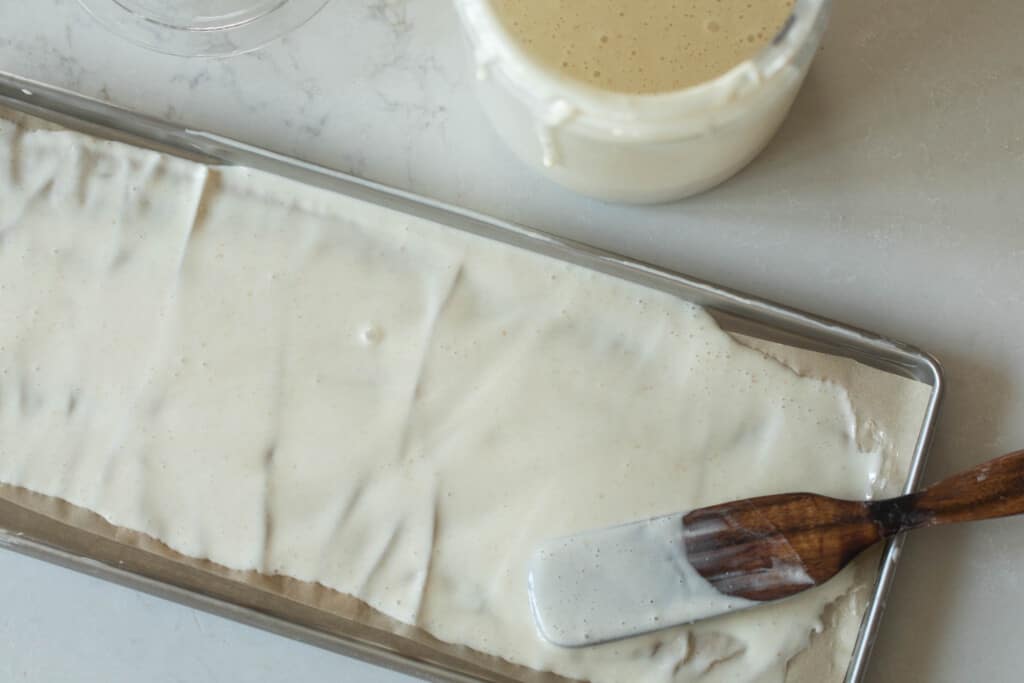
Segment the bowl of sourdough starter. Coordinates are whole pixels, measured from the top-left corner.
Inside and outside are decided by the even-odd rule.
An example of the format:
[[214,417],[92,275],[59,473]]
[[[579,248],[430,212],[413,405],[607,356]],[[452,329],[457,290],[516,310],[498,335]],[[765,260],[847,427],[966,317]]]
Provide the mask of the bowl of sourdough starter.
[[481,103],[499,134],[524,161],[548,177],[580,193],[611,201],[650,203],[679,199],[714,187],[740,170],[760,152],[781,125],[805,76],[825,28],[832,0],[456,0],[476,67]]

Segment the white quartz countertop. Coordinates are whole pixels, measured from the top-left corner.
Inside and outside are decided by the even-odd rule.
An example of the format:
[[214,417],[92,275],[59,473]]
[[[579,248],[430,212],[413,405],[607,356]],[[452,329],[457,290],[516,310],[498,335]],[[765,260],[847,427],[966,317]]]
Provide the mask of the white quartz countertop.
[[[152,54],[107,34],[72,0],[0,2],[0,68],[188,125],[225,134],[365,177],[648,260],[914,343],[937,355],[947,368],[948,394],[925,480],[929,481],[1024,445],[1024,40],[1024,4],[1019,0],[838,0],[824,47],[783,131],[755,163],[721,188],[685,202],[655,207],[616,207],[574,196],[523,169],[490,130],[476,105],[451,0],[335,0],[309,24],[263,51],[222,61],[190,60]],[[398,675],[6,552],[0,554],[0,681],[401,681]],[[1018,680],[1024,659],[1017,642],[1024,608],[1024,519],[1011,519],[917,533],[907,544],[867,680],[918,683]]]

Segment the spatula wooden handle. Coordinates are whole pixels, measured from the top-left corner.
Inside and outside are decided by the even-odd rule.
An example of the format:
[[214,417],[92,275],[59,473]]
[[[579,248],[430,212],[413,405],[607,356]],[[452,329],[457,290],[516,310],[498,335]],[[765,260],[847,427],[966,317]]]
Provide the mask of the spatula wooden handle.
[[768,601],[787,597],[829,580],[861,552],[882,539],[920,527],[987,519],[1024,513],[1024,451],[1017,451],[980,465],[942,481],[922,491],[897,498],[865,502],[838,499],[810,493],[791,493],[741,500],[693,510],[683,517],[686,559],[697,572],[721,593],[756,601]]
[[1024,513],[1024,451],[1017,451],[987,462],[941,481],[917,493],[886,501],[879,501],[870,505],[872,516],[884,526],[886,536],[915,528],[952,523],[982,520]]

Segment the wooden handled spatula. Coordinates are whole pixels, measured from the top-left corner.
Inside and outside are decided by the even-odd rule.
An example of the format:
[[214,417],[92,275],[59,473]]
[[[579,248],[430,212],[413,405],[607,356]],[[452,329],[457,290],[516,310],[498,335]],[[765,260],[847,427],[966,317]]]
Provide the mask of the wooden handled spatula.
[[928,526],[993,518],[1024,513],[1024,450],[985,463],[914,494],[878,501],[846,501],[805,492],[747,499],[553,540],[537,549],[530,566],[530,599],[540,632],[548,640],[562,646],[580,646],[616,639],[778,600],[826,582],[869,546],[902,532]]

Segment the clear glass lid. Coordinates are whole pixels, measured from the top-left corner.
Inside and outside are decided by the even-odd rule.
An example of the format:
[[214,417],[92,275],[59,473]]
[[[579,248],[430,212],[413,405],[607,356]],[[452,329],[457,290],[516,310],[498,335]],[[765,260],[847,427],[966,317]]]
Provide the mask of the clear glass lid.
[[225,56],[254,50],[302,25],[318,12],[329,0],[78,0],[105,27],[124,38],[154,51],[183,56]]

